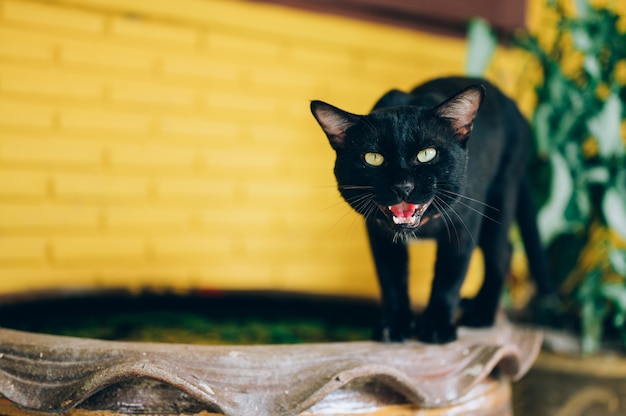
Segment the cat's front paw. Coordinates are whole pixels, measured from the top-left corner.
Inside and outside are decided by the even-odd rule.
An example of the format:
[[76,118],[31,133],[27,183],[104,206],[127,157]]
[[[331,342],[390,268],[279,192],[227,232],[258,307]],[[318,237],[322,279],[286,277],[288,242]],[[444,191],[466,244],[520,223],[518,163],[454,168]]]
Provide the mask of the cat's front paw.
[[462,299],[461,306],[462,313],[459,321],[459,325],[475,328],[483,328],[490,327],[494,325],[496,312],[491,309],[479,304],[473,299]]
[[412,337],[414,329],[412,319],[404,319],[400,320],[397,320],[393,322],[383,321],[374,329],[372,338],[376,341],[387,342],[402,342]]
[[455,341],[457,338],[457,327],[453,324],[436,320],[420,319],[417,328],[417,339],[423,342],[434,344],[443,344]]

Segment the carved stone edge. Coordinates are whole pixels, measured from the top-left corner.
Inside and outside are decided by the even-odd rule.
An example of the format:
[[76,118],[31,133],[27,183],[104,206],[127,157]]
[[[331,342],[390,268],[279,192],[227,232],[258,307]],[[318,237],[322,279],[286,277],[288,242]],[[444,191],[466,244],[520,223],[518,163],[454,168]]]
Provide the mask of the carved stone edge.
[[[76,407],[106,388],[134,380],[154,380],[176,389],[190,397],[208,410],[229,415],[297,415],[339,389],[357,385],[364,381],[378,383],[405,398],[407,402],[429,407],[444,406],[459,400],[498,368],[502,375],[518,381],[529,369],[540,351],[542,336],[537,330],[515,327],[508,323],[501,323],[491,329],[475,330],[461,328],[458,341],[444,345],[428,345],[413,341],[397,344],[363,342],[246,346],[198,346],[179,344],[133,343],[95,340],[37,334],[0,328],[0,394],[22,408],[48,412],[62,412]],[[143,409],[150,411],[149,402]]]

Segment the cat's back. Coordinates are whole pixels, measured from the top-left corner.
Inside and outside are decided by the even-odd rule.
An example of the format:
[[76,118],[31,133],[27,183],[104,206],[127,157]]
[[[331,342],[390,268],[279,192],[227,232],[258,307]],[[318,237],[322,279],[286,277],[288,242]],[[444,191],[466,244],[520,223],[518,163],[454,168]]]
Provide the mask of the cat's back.
[[460,91],[472,85],[481,84],[485,89],[485,97],[475,119],[472,133],[468,143],[469,156],[468,165],[468,171],[473,172],[473,176],[481,181],[489,183],[500,177],[505,181],[511,175],[516,176],[520,175],[532,144],[532,134],[528,123],[519,110],[515,102],[490,82],[480,78],[462,77],[447,77],[432,80],[422,84],[413,89],[404,99],[411,101],[407,105],[431,108],[440,104]]
[[418,86],[408,93],[398,90],[392,90],[385,94],[377,101],[372,110],[378,110],[383,108],[409,106],[427,109],[435,107],[460,91],[472,85],[481,84],[485,89],[485,97],[477,115],[475,128],[481,131],[483,127],[493,128],[500,124],[505,125],[512,122],[526,123],[513,101],[490,82],[481,78],[452,76],[433,79]]
[[476,142],[486,142],[485,144],[493,144],[498,141],[507,142],[516,136],[514,140],[521,140],[521,143],[506,143],[509,145],[526,147],[530,145],[531,137],[526,120],[520,112],[515,102],[494,85],[485,79],[468,77],[446,77],[431,80],[414,88],[409,94],[412,101],[409,105],[428,107],[436,106],[460,91],[472,85],[481,84],[485,89],[485,97],[477,114],[471,141]]

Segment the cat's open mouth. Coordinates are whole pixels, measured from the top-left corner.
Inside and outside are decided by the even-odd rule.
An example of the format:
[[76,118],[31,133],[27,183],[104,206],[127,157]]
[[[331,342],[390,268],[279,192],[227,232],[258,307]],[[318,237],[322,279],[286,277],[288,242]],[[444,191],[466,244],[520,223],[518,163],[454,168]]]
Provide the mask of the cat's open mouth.
[[392,219],[395,225],[406,227],[415,227],[419,226],[423,216],[432,201],[419,204],[414,204],[403,201],[399,203],[388,207],[388,208],[392,215]]

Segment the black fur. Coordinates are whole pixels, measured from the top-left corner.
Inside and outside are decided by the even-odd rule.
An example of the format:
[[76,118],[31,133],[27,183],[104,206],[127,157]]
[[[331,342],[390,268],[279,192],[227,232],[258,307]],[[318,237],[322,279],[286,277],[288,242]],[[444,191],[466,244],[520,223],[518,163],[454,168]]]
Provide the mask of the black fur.
[[[529,263],[538,280],[547,282],[543,258],[535,223],[535,214],[524,177],[525,163],[532,139],[528,124],[513,101],[485,80],[458,78],[437,79],[418,86],[409,94],[394,89],[382,97],[369,115],[362,116],[349,113],[320,101],[311,102],[311,110],[336,152],[335,173],[341,195],[365,219],[382,295],[383,321],[374,334],[377,340],[400,341],[410,337],[416,332],[419,340],[434,343],[444,343],[456,340],[456,323],[476,327],[493,325],[502,287],[510,266],[511,248],[507,232],[518,213],[526,245],[535,247],[529,251]],[[408,295],[408,252],[406,246],[412,238],[433,238],[438,244],[434,279],[428,304],[415,325]],[[456,318],[460,302],[459,291],[464,280],[472,253],[477,244],[483,249],[485,263],[484,283],[476,297],[463,303],[460,323]],[[374,161],[366,162],[367,155],[377,154]]]

